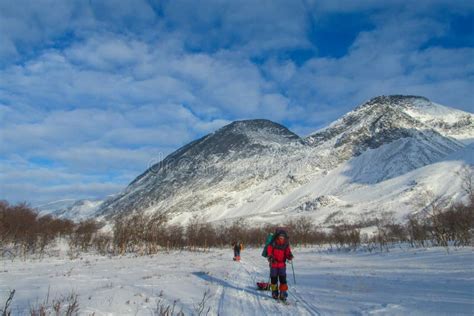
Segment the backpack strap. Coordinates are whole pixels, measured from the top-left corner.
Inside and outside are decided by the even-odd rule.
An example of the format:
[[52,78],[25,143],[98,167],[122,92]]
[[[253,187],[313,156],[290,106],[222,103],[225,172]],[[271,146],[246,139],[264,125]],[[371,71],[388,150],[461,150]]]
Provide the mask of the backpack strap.
[[272,252],[275,249],[284,250],[289,247],[289,242],[287,241],[285,241],[285,243],[280,245],[275,242],[277,241],[273,241],[272,244]]

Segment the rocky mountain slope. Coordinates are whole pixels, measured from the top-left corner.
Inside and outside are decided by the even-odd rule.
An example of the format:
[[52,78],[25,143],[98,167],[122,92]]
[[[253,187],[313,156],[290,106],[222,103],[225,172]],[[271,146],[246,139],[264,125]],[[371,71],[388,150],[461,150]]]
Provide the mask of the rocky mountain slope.
[[[101,204],[96,214],[107,219],[133,212],[167,213],[174,222],[184,223],[195,215],[206,221],[225,221],[245,218],[253,222],[267,222],[305,214],[322,224],[344,219],[356,221],[362,217],[378,216],[382,212],[393,212],[401,217],[412,211],[410,200],[420,190],[431,190],[438,194],[449,194],[459,199],[459,185],[446,188],[429,181],[441,175],[457,184],[454,172],[468,162],[470,153],[468,145],[474,138],[474,115],[438,105],[423,97],[409,96],[381,96],[369,100],[327,127],[304,138],[300,137],[281,125],[267,120],[236,121],[179,149],[140,175],[122,192]],[[466,150],[461,159],[449,160],[452,155]]]

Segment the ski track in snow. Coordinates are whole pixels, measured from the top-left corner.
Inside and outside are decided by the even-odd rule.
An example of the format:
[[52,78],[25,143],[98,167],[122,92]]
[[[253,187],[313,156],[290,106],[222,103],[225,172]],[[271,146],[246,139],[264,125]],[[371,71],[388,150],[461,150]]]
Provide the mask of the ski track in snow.
[[[299,315],[309,314],[310,315],[321,315],[317,309],[313,304],[309,304],[297,291],[296,285],[293,285],[288,292],[289,294],[289,298],[288,302],[290,302],[290,306],[295,305],[299,311]],[[253,270],[253,275],[258,274],[260,275],[265,274],[261,270],[257,271],[256,266],[258,266],[254,261],[249,258],[249,262],[253,263],[252,264]],[[244,265],[243,266],[248,274],[252,280],[252,285],[257,283],[256,277],[252,277],[252,272],[250,272],[246,266],[244,259],[243,261]],[[288,282],[290,277],[288,273],[287,276]],[[266,269],[266,273],[269,273],[268,269]],[[298,307],[299,305],[303,305],[299,308]],[[306,312],[307,313],[303,313],[303,311]],[[293,300],[290,298],[293,297]]]
[[176,301],[176,312],[182,308],[185,315],[194,315],[205,291],[209,293],[204,314],[210,308],[209,315],[303,315],[472,315],[474,310],[474,281],[473,248],[450,249],[449,255],[444,248],[414,249],[393,248],[389,253],[346,252],[333,252],[319,248],[294,248],[296,280],[294,284],[291,266],[287,268],[289,288],[289,306],[272,300],[270,291],[260,291],[256,289],[256,281],[268,281],[269,270],[267,261],[260,255],[262,249],[244,249],[240,263],[232,261],[232,249],[213,249],[208,252],[196,252],[176,251],[159,253],[153,256],[143,256],[105,257],[85,253],[81,258],[70,260],[66,257],[23,260],[0,260],[0,305],[5,300],[10,289],[17,290],[12,306],[12,315],[29,315],[29,308],[45,300],[49,292],[50,300],[69,294],[71,290],[79,294],[80,315],[152,315],[160,301],[166,306],[171,305]]
[[258,270],[250,271],[248,265],[244,259],[240,262],[232,262],[230,266],[230,271],[224,274],[224,279],[222,280],[215,276],[202,277],[207,279],[217,287],[215,294],[218,298],[217,308],[217,315],[233,315],[237,309],[243,315],[252,315],[256,314],[263,315],[286,315],[290,314],[303,315],[308,315],[299,309],[291,311],[291,306],[286,306],[280,305],[271,298],[269,292],[260,291],[256,289],[256,285],[257,280],[255,274]]

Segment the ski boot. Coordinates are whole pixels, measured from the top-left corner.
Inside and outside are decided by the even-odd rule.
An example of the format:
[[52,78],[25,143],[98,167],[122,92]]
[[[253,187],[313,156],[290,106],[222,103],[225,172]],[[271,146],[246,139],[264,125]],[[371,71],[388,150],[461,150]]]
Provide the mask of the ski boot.
[[279,290],[280,289],[279,299],[282,301],[286,302],[288,295],[287,290],[288,292],[288,285],[286,284],[280,284]]
[[273,299],[278,300],[279,298],[279,293],[277,284],[271,284],[270,287],[272,291],[272,297]]

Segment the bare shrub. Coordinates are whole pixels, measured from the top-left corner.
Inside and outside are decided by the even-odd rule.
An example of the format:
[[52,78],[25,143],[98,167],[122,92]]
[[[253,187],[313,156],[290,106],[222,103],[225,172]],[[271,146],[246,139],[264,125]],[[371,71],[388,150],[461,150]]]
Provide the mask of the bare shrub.
[[160,246],[165,246],[166,241],[163,239],[164,235],[163,233],[165,229],[165,225],[167,221],[166,215],[162,214],[158,214],[142,218],[145,222],[145,230],[142,234],[142,238],[146,245],[146,254],[152,254],[157,252]]
[[107,234],[99,233],[98,232],[92,242],[92,246],[102,255],[110,254],[112,249],[113,240],[111,236]]
[[446,197],[436,196],[430,191],[425,191],[417,198],[417,204],[421,209],[421,213],[425,216],[426,226],[429,230],[430,236],[434,243],[439,246],[448,247],[449,237],[447,228],[443,224],[441,215],[443,211],[447,209],[449,205],[449,201]]
[[412,247],[419,246],[425,247],[428,239],[428,235],[429,229],[426,225],[422,220],[418,219],[416,215],[411,215],[408,219],[406,226],[406,228],[408,235],[408,240],[412,246]]
[[65,296],[61,296],[61,297],[57,299],[53,299],[52,302],[49,302],[49,291],[44,301],[34,306],[30,306],[30,312],[29,312],[31,316],[42,316],[57,315],[55,316],[63,315],[67,316],[78,315],[79,311],[78,295],[73,292]]
[[300,217],[294,220],[290,220],[285,223],[285,227],[287,227],[292,233],[292,243],[294,244],[306,246],[313,241],[311,239],[316,228],[312,221],[309,217]]
[[161,247],[165,247],[167,243],[167,227],[166,229],[167,218],[165,214],[147,215],[140,213],[135,213],[131,215],[119,217],[115,219],[113,231],[113,245],[115,252],[123,255],[126,252],[133,252],[141,254],[155,254]]
[[454,246],[470,245],[472,231],[474,228],[474,208],[472,203],[465,205],[459,204],[451,207],[445,211],[437,214],[435,222],[439,225],[443,227],[443,232],[447,240],[454,242]]
[[163,291],[161,291],[157,300],[155,310],[152,311],[152,314],[158,316],[183,316],[185,315],[182,310],[182,307],[179,312],[178,310],[176,313],[176,309],[178,301],[179,300],[174,300],[172,305],[166,304],[164,300],[163,299]]
[[166,244],[165,246],[167,250],[174,249],[182,249],[184,246],[184,227],[180,225],[169,225],[164,228],[164,229],[162,234]]
[[11,290],[8,297],[5,302],[4,306],[2,310],[0,310],[2,316],[10,316],[11,314],[10,306],[12,301],[15,294],[15,290]]
[[77,224],[72,235],[71,244],[82,251],[87,251],[92,246],[92,242],[95,235],[102,226],[94,220],[90,219],[81,222]]
[[374,237],[373,235],[372,241],[379,246],[381,251],[385,250],[389,252],[389,245],[393,243],[399,242],[406,239],[405,234],[405,228],[400,224],[396,223],[393,217],[393,213],[383,213],[381,218],[375,219],[375,224],[377,229]]
[[71,220],[57,219],[49,215],[39,217],[36,210],[29,207],[26,203],[22,203],[15,205],[11,205],[5,201],[0,201],[0,247],[10,247],[9,252],[25,257],[29,254],[34,254],[38,252],[43,255],[46,247],[60,237],[71,236],[75,226]]
[[360,245],[361,240],[360,233],[360,229],[356,228],[358,227],[354,225],[345,224],[344,224],[333,227],[331,234],[328,237],[330,242],[335,243],[338,247],[342,248],[343,247],[348,246],[354,249]]
[[210,311],[211,307],[210,306],[206,306],[208,305],[208,301],[210,297],[209,294],[210,294],[210,290],[208,288],[203,294],[203,296],[201,300],[195,307],[196,314],[199,316],[204,315],[208,315]]
[[116,218],[114,223],[113,234],[113,244],[116,250],[116,253],[123,255],[125,252],[128,244],[131,237],[130,235],[129,228],[125,219],[126,218]]
[[247,234],[248,229],[248,225],[246,221],[245,220],[242,220],[238,221],[234,221],[231,226],[227,228],[226,234],[228,241],[229,246],[231,244],[235,241],[239,241],[244,244],[248,245],[252,242]]
[[454,204],[447,198],[435,195],[429,191],[422,192],[417,198],[415,205],[419,207],[421,211],[410,216],[407,223],[406,228],[409,240],[412,245],[426,245],[426,241],[430,240],[435,245],[442,246],[448,248],[450,244],[454,244],[455,246],[470,245],[474,228],[474,200],[472,196],[472,168],[459,174],[463,177],[463,187],[469,198],[466,205],[460,203]]

